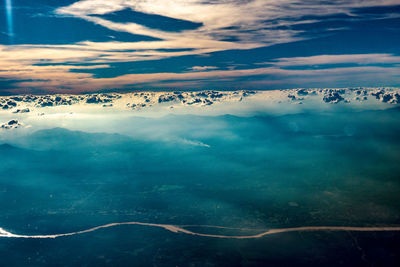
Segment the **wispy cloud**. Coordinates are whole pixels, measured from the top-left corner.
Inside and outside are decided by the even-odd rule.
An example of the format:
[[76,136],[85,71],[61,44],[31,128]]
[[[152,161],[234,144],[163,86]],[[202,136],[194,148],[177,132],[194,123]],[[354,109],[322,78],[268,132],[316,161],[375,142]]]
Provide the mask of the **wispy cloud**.
[[194,66],[188,69],[191,69],[189,70],[196,71],[201,71],[210,70],[217,69],[217,67],[215,66]]
[[[359,13],[351,12],[356,8],[393,5],[399,4],[397,0],[371,0],[367,1],[356,0],[315,1],[281,0],[268,0],[234,1],[230,0],[216,1],[181,0],[111,0],[107,1],[99,0],[83,0],[57,10],[57,14],[75,16],[96,23],[113,30],[130,32],[136,34],[141,34],[165,40],[175,40],[179,42],[180,39],[193,40],[222,40],[228,37],[236,37],[239,43],[250,43],[257,44],[262,43],[266,45],[292,41],[298,39],[298,31],[287,29],[277,28],[277,26],[286,26],[317,22],[317,19],[310,20],[308,17],[326,16],[334,14],[347,14],[353,17],[361,17]],[[130,9],[148,14],[154,14],[203,24],[200,28],[179,33],[169,32],[152,29],[136,23],[117,23],[91,15],[101,15],[121,10]]]
[[363,64],[376,64],[380,63],[391,64],[400,63],[400,56],[396,56],[392,54],[347,54],[343,55],[322,55],[306,57],[278,58],[276,63],[272,63],[275,65],[282,66],[298,66],[313,65],[336,64],[348,63]]
[[[45,80],[41,80],[22,82],[18,83],[18,87],[41,88],[54,92],[61,92],[68,88],[70,93],[76,93],[88,91],[94,91],[102,89],[128,88],[137,85],[143,85],[156,83],[161,87],[165,81],[165,86],[171,85],[171,81],[179,81],[182,86],[186,83],[201,86],[201,84],[213,79],[223,81],[230,78],[237,79],[245,77],[267,76],[264,80],[268,81],[268,77],[272,78],[273,82],[268,83],[275,84],[295,83],[299,81],[306,83],[309,81],[333,81],[337,79],[357,77],[356,82],[362,81],[363,77],[366,78],[374,76],[387,82],[393,82],[393,78],[399,80],[400,67],[359,66],[361,67],[344,67],[340,68],[291,70],[274,67],[234,70],[218,70],[182,73],[158,73],[136,74],[129,74],[111,78],[94,78],[87,74],[83,75],[78,73],[62,78],[60,73]],[[172,83],[176,86],[180,83]],[[279,82],[275,81],[279,78]]]

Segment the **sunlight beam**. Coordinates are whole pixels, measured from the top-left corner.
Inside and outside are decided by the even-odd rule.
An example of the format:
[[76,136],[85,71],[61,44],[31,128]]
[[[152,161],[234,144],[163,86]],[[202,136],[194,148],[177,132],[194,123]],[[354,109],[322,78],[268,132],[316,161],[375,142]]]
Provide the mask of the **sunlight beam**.
[[12,0],[6,0],[6,12],[7,18],[8,30],[8,34],[10,38],[10,42],[12,42],[14,34],[13,29],[13,22],[12,5]]

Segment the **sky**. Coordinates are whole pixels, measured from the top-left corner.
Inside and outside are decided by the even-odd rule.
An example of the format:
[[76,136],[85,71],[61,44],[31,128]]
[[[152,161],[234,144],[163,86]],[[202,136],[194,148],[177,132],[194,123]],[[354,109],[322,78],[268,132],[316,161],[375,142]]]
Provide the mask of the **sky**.
[[0,8],[0,94],[78,93],[141,90],[188,90],[215,89],[219,90],[258,89],[262,90],[313,87],[362,87],[400,86],[400,1],[394,0],[163,0],[2,0]]

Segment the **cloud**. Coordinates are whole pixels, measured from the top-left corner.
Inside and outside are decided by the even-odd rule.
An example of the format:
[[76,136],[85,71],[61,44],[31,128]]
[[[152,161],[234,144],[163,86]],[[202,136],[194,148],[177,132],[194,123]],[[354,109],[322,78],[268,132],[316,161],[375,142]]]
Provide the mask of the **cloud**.
[[[394,0],[372,0],[366,1],[356,0],[324,1],[270,0],[234,1],[230,0],[214,1],[182,0],[111,0],[107,1],[97,0],[82,0],[56,10],[57,14],[78,17],[96,23],[113,30],[122,31],[149,36],[166,40],[190,39],[195,40],[222,40],[228,37],[235,37],[239,43],[253,43],[273,44],[291,41],[298,39],[298,31],[277,29],[278,26],[287,26],[306,23],[312,23],[318,21],[317,19],[311,20],[306,16],[326,16],[336,14],[347,14],[355,18],[363,15],[358,12],[353,12],[356,8],[395,5],[399,2]],[[117,23],[91,15],[102,15],[122,10],[129,9],[135,11],[203,24],[200,28],[179,33],[169,32],[152,29],[136,23]]]
[[189,70],[196,71],[201,71],[208,70],[217,69],[217,67],[215,66],[194,66],[188,69],[191,69]]
[[369,81],[371,76],[375,76],[375,80],[379,80],[383,81],[387,78],[387,82],[392,82],[394,76],[397,80],[400,72],[400,67],[363,66],[357,67],[346,67],[322,69],[284,69],[276,67],[234,70],[217,70],[181,73],[157,73],[135,74],[129,74],[111,78],[105,78],[83,77],[81,78],[71,77],[63,79],[58,79],[42,81],[29,81],[17,83],[19,87],[27,87],[42,88],[54,92],[63,92],[67,87],[71,93],[77,93],[89,91],[95,91],[103,89],[128,88],[138,85],[148,85],[153,83],[157,83],[161,86],[165,80],[169,85],[171,81],[207,82],[211,79],[222,80],[229,78],[239,79],[243,77],[254,77],[258,76],[263,77],[268,82],[268,76],[274,80],[279,79],[278,84],[293,83],[300,80],[304,83],[317,80],[332,82],[337,79],[348,79],[351,77],[357,77],[357,80],[352,81],[357,82],[361,81],[366,77]]
[[11,129],[16,129],[22,126],[22,122],[21,124],[17,119],[13,119],[9,121],[0,125],[0,129],[10,130]]
[[191,140],[183,138],[179,140],[184,144],[195,146],[210,148],[211,146],[200,141],[195,140]]
[[298,66],[313,65],[336,64],[348,63],[365,64],[378,64],[382,63],[387,64],[393,64],[400,63],[400,56],[396,56],[392,54],[347,54],[343,55],[322,55],[306,57],[278,58],[276,63],[272,64],[279,66]]

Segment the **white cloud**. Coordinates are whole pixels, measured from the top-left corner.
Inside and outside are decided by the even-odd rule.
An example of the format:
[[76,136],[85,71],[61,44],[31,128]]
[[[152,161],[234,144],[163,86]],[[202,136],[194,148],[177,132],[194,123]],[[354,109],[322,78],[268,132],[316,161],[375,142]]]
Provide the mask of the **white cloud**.
[[194,66],[188,69],[191,69],[189,70],[196,71],[201,71],[210,70],[217,69],[217,67],[215,66]]

